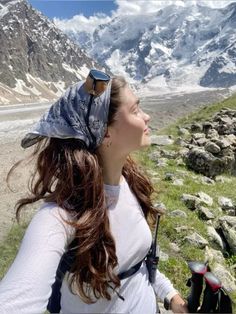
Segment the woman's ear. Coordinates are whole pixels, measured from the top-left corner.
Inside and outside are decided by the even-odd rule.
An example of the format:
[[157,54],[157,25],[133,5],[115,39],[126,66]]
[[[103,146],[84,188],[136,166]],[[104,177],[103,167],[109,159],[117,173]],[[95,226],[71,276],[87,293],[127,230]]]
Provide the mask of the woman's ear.
[[102,144],[102,145],[106,147],[110,147],[111,145],[111,133],[109,128],[109,126],[106,130]]
[[104,137],[104,139],[107,138],[105,139],[109,139],[111,136],[109,128],[107,127]]

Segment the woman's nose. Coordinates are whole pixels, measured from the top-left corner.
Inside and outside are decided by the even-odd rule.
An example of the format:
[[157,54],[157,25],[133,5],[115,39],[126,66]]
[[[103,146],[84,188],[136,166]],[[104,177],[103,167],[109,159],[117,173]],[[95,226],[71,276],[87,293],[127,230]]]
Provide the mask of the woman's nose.
[[147,113],[143,112],[144,114],[144,120],[147,122],[149,122],[151,118]]

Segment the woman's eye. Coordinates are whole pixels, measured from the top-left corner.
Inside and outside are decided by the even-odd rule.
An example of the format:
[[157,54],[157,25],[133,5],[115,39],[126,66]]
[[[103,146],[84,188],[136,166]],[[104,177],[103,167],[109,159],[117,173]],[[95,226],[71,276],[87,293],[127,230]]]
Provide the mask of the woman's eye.
[[134,111],[135,114],[138,114],[140,112],[140,108],[138,106]]

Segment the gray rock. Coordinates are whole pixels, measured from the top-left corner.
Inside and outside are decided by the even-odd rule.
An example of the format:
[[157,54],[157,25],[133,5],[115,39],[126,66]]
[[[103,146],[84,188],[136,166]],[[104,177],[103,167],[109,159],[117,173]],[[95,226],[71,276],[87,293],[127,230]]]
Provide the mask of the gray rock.
[[205,134],[209,132],[210,129],[213,129],[214,125],[212,122],[208,121],[204,122],[202,125],[203,131]]
[[188,144],[180,137],[178,137],[174,142],[175,144],[180,146],[183,147],[184,147]]
[[227,171],[230,172],[234,167],[234,160],[224,159],[219,158],[214,156],[211,152],[206,152],[204,148],[198,147],[194,147],[183,157],[187,167],[195,171],[211,178],[213,178]]
[[202,206],[198,206],[197,209],[198,214],[201,219],[206,220],[214,219],[215,217],[213,213],[207,208]]
[[229,292],[236,292],[236,279],[232,275],[225,267],[218,263],[217,263],[213,266],[212,271],[218,278],[219,278],[223,285],[225,289]]
[[220,224],[222,231],[229,246],[233,253],[236,254],[236,217],[228,216],[223,216],[218,219],[218,220]]
[[227,134],[229,135],[225,135],[226,142],[227,141],[231,144],[229,145],[234,145],[236,142],[236,138],[235,134]]
[[173,181],[173,185],[180,186],[182,186],[184,183],[182,179],[174,179]]
[[169,245],[171,250],[175,252],[175,253],[179,253],[181,249],[179,247],[176,243],[171,242]]
[[164,180],[169,181],[173,181],[175,177],[175,174],[173,173],[165,173],[165,175]]
[[181,126],[178,131],[178,134],[181,136],[189,136],[190,134],[189,130],[185,128],[181,128]]
[[201,203],[203,203],[209,206],[212,206],[213,204],[213,199],[207,194],[201,191],[197,193],[196,192],[196,196],[200,199]]
[[215,183],[215,181],[208,177],[205,176],[201,177],[200,181],[201,179],[201,183],[208,185],[214,185]]
[[205,138],[201,138],[197,140],[196,141],[197,145],[199,146],[203,146],[207,143],[207,139]]
[[185,237],[184,240],[188,242],[192,245],[201,249],[205,248],[206,246],[207,244],[208,246],[208,241],[205,239],[200,235],[196,232],[194,232],[194,233],[190,235]]
[[171,137],[167,135],[151,135],[151,143],[152,145],[156,145],[161,146],[170,145],[174,143],[173,139],[169,138]]
[[192,137],[194,140],[198,140],[202,138],[205,138],[205,134],[203,133],[194,133],[192,136]]
[[221,196],[218,199],[218,203],[224,211],[225,210],[231,210],[235,208],[233,203],[231,199]]
[[209,152],[214,154],[218,154],[221,150],[220,147],[213,142],[210,141],[206,143],[205,146],[205,150]]
[[154,207],[157,208],[164,213],[165,211],[166,213],[166,208],[165,204],[161,202],[158,202],[154,204]]
[[156,151],[151,152],[148,156],[152,161],[158,161],[158,160],[161,156],[160,151],[154,150]]
[[222,239],[215,229],[215,228],[211,226],[207,226],[207,232],[209,237],[209,241],[212,246],[216,248],[222,250],[220,251],[224,251],[226,246],[225,245],[224,241]]
[[210,265],[217,263],[221,263],[219,264],[223,265],[225,264],[225,260],[223,255],[221,251],[217,250],[214,249],[208,246],[206,246],[205,249],[205,260],[209,262]]
[[191,131],[194,132],[201,132],[202,130],[203,129],[201,124],[199,123],[193,123],[191,126]]
[[179,151],[179,155],[182,157],[186,156],[189,151],[189,149],[188,148],[184,148]]
[[174,151],[161,150],[160,153],[161,157],[163,157],[169,159],[176,159],[178,155],[178,153]]
[[220,138],[222,139],[214,140],[214,141],[217,145],[217,147],[218,145],[221,149],[229,147],[231,144],[226,138]]
[[176,158],[176,165],[179,166],[184,166],[185,164],[182,158],[178,158],[177,160]]
[[169,255],[168,254],[163,252],[163,251],[160,250],[160,260],[163,261],[168,261],[169,257]]
[[206,137],[210,139],[211,139],[215,138],[213,139],[218,139],[219,138],[219,134],[218,134],[217,130],[213,129],[211,129],[207,132]]
[[174,230],[178,233],[184,232],[187,231],[191,230],[194,228],[190,228],[187,226],[182,226],[178,227],[175,227]]
[[198,204],[200,204],[200,199],[198,197],[188,194],[183,194],[181,197],[181,199],[184,203],[188,209],[195,210]]
[[168,160],[165,158],[159,158],[156,162],[156,166],[161,167],[166,167],[167,165]]
[[184,211],[180,210],[174,210],[168,214],[171,216],[180,217],[187,218],[187,215]]

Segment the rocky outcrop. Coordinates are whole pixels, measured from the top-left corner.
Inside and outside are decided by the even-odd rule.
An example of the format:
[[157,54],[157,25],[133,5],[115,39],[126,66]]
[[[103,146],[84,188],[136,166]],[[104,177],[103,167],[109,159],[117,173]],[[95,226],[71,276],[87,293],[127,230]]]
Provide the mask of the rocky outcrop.
[[183,158],[186,164],[189,168],[210,178],[215,178],[216,176],[226,172],[231,174],[235,174],[236,168],[236,110],[229,109],[225,108],[213,116],[212,119],[201,124],[197,123],[187,127],[191,133],[190,137],[186,139],[181,138],[181,145],[186,148]]

